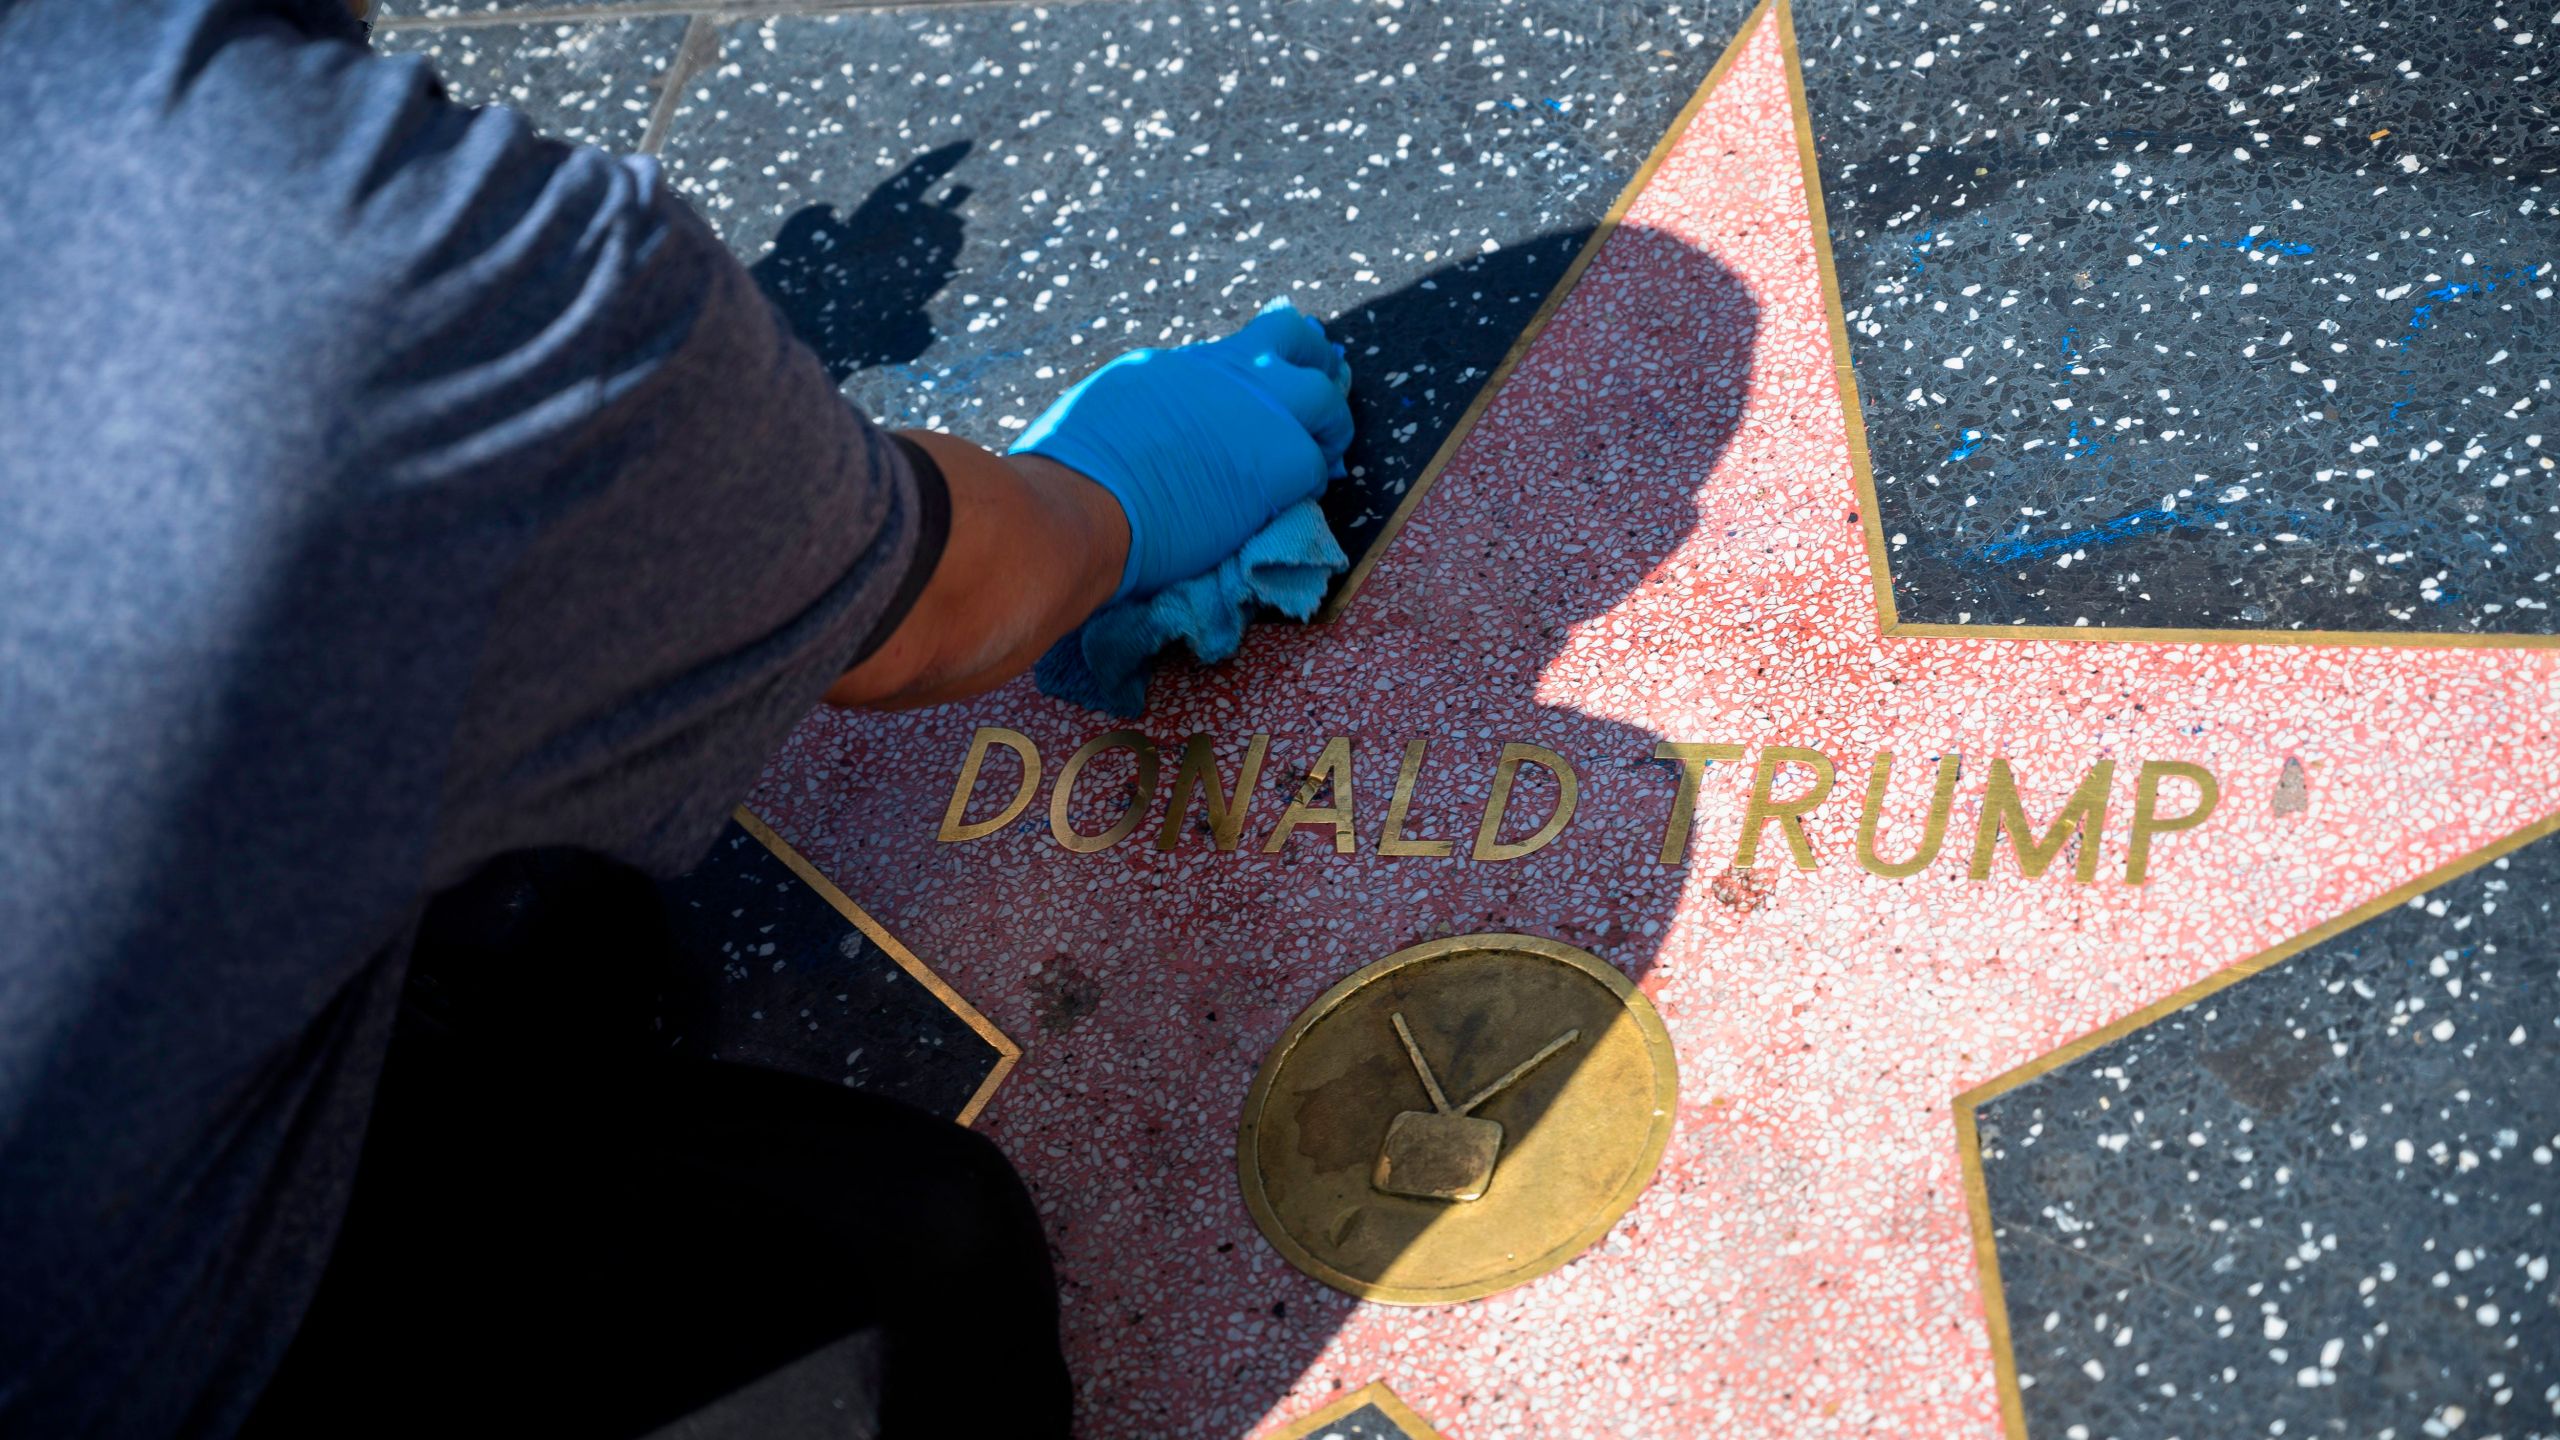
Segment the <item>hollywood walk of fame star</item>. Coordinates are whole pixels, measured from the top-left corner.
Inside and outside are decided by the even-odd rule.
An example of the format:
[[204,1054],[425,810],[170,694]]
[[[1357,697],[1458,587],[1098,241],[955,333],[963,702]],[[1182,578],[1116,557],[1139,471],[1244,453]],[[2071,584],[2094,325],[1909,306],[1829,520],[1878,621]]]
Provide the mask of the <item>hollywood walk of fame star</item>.
[[[1161,746],[1212,733],[1231,782],[1246,734],[1271,735],[1255,834],[1332,736],[1352,741],[1357,852],[1339,855],[1319,825],[1271,856],[1190,834],[1168,854],[1138,838],[1088,855],[1055,844],[1040,815],[965,845],[934,841],[957,764],[978,725],[1012,726],[1056,758],[1109,725],[1021,686],[914,716],[813,719],[767,773],[754,807],[1026,1048],[981,1123],[1026,1172],[1052,1234],[1089,1434],[1213,1436],[1273,1428],[1381,1378],[1441,1430],[1470,1436],[1997,1435],[2003,1407],[1968,1215],[1954,1098],[1984,1082],[2533,824],[2560,806],[2550,651],[1882,636],[1807,179],[1784,10],[1756,14],[1587,268],[1336,621],[1259,629],[1233,665],[1160,674],[1144,729]],[[1355,1304],[1291,1270],[1259,1237],[1238,1194],[1232,1149],[1239,1108],[1261,1056],[1304,1004],[1349,972],[1417,940],[1486,929],[1544,934],[1596,952],[1636,977],[1674,1037],[1682,1086],[1677,1124],[1658,1178],[1607,1240],[1572,1264],[1489,1300],[1419,1311]],[[1856,784],[1806,817],[1811,871],[1771,840],[1747,884],[1728,876],[1751,767],[1719,764],[1702,785],[1687,865],[1657,863],[1674,773],[1649,759],[1658,740],[1818,749],[1853,778],[1883,749],[1899,757],[1879,848],[1899,857],[1918,842],[1934,758],[1963,756],[1953,829],[1930,867],[1892,879],[1856,865]],[[1581,817],[1558,843],[1510,864],[1378,853],[1378,817],[1408,736],[1445,756],[1414,799],[1412,833],[1463,837],[1483,804],[1491,752],[1515,738],[1551,747],[1580,771]],[[2096,880],[1965,871],[1991,757],[2006,757],[2040,821],[2100,757],[2120,762]],[[2123,883],[2131,769],[2151,757],[2207,765],[2224,791],[2211,823],[2162,841],[2145,885]],[[2307,775],[2308,805],[2271,805],[2284,775]]]

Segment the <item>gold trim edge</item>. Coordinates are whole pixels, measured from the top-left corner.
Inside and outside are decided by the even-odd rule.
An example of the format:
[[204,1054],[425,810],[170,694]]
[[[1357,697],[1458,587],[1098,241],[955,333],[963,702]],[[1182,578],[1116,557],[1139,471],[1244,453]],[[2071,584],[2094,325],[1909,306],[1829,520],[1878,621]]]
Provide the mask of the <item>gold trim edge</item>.
[[1444,1440],[1439,1434],[1381,1380],[1374,1381],[1345,1397],[1289,1422],[1280,1429],[1265,1436],[1263,1440],[1306,1440],[1324,1427],[1345,1418],[1364,1406],[1374,1405],[1413,1440]]
[[963,1127],[973,1124],[1024,1053],[1015,1043],[864,909],[857,904],[743,803],[732,812],[735,821],[893,960],[903,970],[997,1052],[997,1060],[955,1118]]

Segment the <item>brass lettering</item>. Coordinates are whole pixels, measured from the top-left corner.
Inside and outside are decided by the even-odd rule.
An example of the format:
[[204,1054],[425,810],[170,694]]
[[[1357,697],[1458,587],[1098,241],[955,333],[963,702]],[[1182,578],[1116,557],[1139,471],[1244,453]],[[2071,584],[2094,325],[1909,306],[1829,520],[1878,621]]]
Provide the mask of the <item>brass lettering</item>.
[[[936,838],[941,843],[955,843],[979,839],[1002,830],[1024,812],[1036,794],[1043,767],[1034,743],[1020,732],[1000,727],[979,727],[975,732]],[[964,822],[962,818],[979,780],[984,759],[994,745],[1004,745],[1018,755],[1023,773],[1016,793],[999,814],[989,820]]]
[[[2136,885],[2147,882],[2152,839],[2155,835],[2188,830],[2202,824],[2218,804],[2218,782],[2203,766],[2189,762],[2154,760],[2145,762],[2139,772],[2125,877],[2126,883]],[[2186,779],[2196,786],[2198,797],[2193,807],[2182,815],[2164,818],[2157,814],[2159,780],[2172,776]]]
[[[1061,770],[1049,807],[1050,829],[1060,845],[1075,853],[1093,853],[1106,849],[1132,834],[1151,805],[1157,782],[1157,758],[1152,743],[1135,730],[1121,729],[1103,733],[1079,748]],[[1073,829],[1068,816],[1072,794],[1085,765],[1101,751],[1113,748],[1131,749],[1136,761],[1135,794],[1122,814],[1107,830],[1087,836]]]
[[[1570,764],[1550,749],[1515,742],[1505,744],[1498,760],[1492,789],[1475,838],[1472,858],[1479,861],[1507,861],[1524,857],[1552,842],[1570,822],[1578,801],[1578,780]],[[1552,773],[1560,789],[1555,809],[1530,835],[1515,843],[1498,840],[1520,764],[1534,764]]]
[[[1332,827],[1335,853],[1356,854],[1357,839],[1353,819],[1354,801],[1349,737],[1330,738],[1304,779],[1296,786],[1291,799],[1263,847],[1264,853],[1279,853],[1297,827],[1309,824],[1325,824]],[[1322,807],[1310,803],[1320,781],[1327,787],[1330,803]]]
[[[1119,728],[1080,746],[1058,772],[1049,807],[1050,832],[1063,848],[1083,855],[1106,850],[1135,834],[1151,811],[1162,771],[1158,749],[1137,730]],[[2002,756],[1991,761],[1971,846],[1968,877],[1986,879],[2005,836],[2025,878],[2040,878],[2075,838],[2074,879],[2093,883],[2109,814],[2115,760],[2094,763],[2041,832],[2027,816],[2013,764]],[[1479,862],[1515,861],[1548,847],[1570,827],[1579,803],[1579,775],[1565,757],[1541,745],[1503,743],[1468,857]],[[1024,732],[995,725],[975,729],[935,837],[939,843],[964,843],[1001,832],[1021,817],[1039,796],[1044,768],[1038,748]],[[1212,733],[1187,736],[1152,847],[1170,853],[1195,823],[1209,832],[1215,853],[1235,852],[1267,762],[1270,735],[1255,731],[1247,742],[1234,786],[1225,785]],[[1774,820],[1798,869],[1818,867],[1803,819],[1827,800],[1837,783],[1834,762],[1816,749],[1771,744],[1758,751],[1732,868],[1753,870],[1769,823]],[[2204,764],[2175,760],[2145,760],[2137,773],[2124,878],[2129,886],[2148,883],[2158,837],[2198,829],[2217,811],[2220,784]],[[1858,817],[1855,859],[1866,873],[1895,880],[1921,873],[1943,856],[1962,756],[1940,755],[1920,835],[1905,859],[1886,859],[1878,847],[1896,756],[1888,749],[1873,757]],[[1299,827],[1328,825],[1336,854],[1358,854],[1352,739],[1328,738],[1260,848],[1281,854]],[[1743,745],[1662,740],[1651,757],[1677,766],[1677,779],[1656,859],[1666,867],[1686,864],[1708,766],[1743,760]],[[1430,741],[1419,736],[1406,740],[1374,853],[1386,858],[1451,857],[1457,840],[1408,832]],[[1127,807],[1100,833],[1082,834],[1070,822],[1076,787],[1089,763],[1111,748],[1129,750],[1135,768]],[[1522,765],[1535,765],[1553,777],[1558,791],[1552,811],[1519,841],[1502,839]],[[998,747],[1012,751],[1020,764],[1018,784],[999,812],[970,820],[989,755]],[[2173,778],[2195,787],[2194,803],[2179,813],[2163,814],[2162,783]],[[1776,798],[1778,772],[1791,764],[1811,772],[1801,795]]]
[[1876,840],[1893,760],[1892,751],[1882,751],[1874,759],[1861,811],[1857,845],[1857,862],[1867,872],[1891,879],[1918,874],[1934,861],[1940,851],[1950,815],[1960,764],[1958,755],[1939,756],[1935,785],[1918,847],[1907,860],[1885,862],[1876,851]]
[[2023,809],[2015,778],[2005,757],[1992,760],[1986,792],[1978,820],[1969,875],[1975,881],[1989,877],[1993,853],[2003,832],[2009,834],[2023,874],[2030,879],[2041,876],[2067,840],[2076,835],[2080,839],[2074,873],[2081,884],[2093,881],[2113,773],[2113,760],[2100,760],[2076,787],[2041,839],[2036,837]]
[[1452,854],[1453,842],[1447,839],[1424,837],[1407,837],[1404,832],[1427,742],[1417,736],[1406,743],[1376,851],[1379,855],[1389,857],[1432,856],[1443,857]]
[[1200,790],[1216,852],[1231,852],[1237,848],[1244,819],[1262,769],[1270,736],[1257,731],[1249,743],[1236,786],[1231,793],[1222,786],[1213,751],[1212,736],[1197,733],[1188,738],[1168,798],[1168,812],[1153,845],[1160,851],[1173,851],[1187,820],[1194,789]]
[[[1798,867],[1808,871],[1817,867],[1800,817],[1818,806],[1830,793],[1835,779],[1832,762],[1818,751],[1799,747],[1771,746],[1763,748],[1757,763],[1733,869],[1751,870],[1756,860],[1760,837],[1768,820],[1776,819]],[[1805,765],[1813,771],[1813,780],[1804,794],[1781,803],[1772,797],[1777,766],[1790,762]]]
[[1708,763],[1715,761],[1738,761],[1744,757],[1744,748],[1737,745],[1664,741],[1655,746],[1654,759],[1677,761],[1679,773],[1673,804],[1658,855],[1658,863],[1669,866],[1682,863],[1691,836],[1699,788]]

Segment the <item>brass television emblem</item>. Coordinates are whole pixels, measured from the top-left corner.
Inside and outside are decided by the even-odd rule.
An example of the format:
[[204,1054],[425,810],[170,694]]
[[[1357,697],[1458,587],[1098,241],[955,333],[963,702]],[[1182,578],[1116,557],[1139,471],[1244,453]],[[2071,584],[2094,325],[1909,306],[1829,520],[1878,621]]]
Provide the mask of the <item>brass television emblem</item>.
[[1389,1124],[1373,1174],[1373,1186],[1386,1193],[1467,1202],[1481,1198],[1490,1182],[1504,1134],[1499,1122],[1474,1117],[1472,1112],[1544,1060],[1579,1038],[1580,1030],[1571,1028],[1460,1105],[1451,1105],[1400,1011],[1390,1019],[1433,1105],[1433,1112],[1404,1111]]
[[1650,1004],[1617,969],[1579,949],[1540,937],[1488,933],[1423,943],[1386,957],[1333,986],[1294,1021],[1264,1062],[1246,1102],[1238,1166],[1247,1204],[1264,1234],[1297,1268],[1346,1293],[1390,1303],[1447,1303],[1494,1294],[1566,1263],[1603,1237],[1649,1182],[1671,1133],[1677,1073],[1667,1032]]

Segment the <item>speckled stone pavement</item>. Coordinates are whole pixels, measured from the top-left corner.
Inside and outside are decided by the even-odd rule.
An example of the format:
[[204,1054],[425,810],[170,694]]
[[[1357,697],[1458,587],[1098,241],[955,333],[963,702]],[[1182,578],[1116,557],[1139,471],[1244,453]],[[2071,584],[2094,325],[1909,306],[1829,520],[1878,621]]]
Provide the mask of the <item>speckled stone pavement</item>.
[[[874,412],[999,443],[1039,396],[1119,346],[1211,333],[1277,292],[1334,315],[1389,310],[1363,383],[1385,445],[1346,514],[1391,511],[1659,134],[1671,149],[1399,531],[1365,531],[1378,562],[1332,624],[1260,630],[1231,667],[1165,672],[1141,728],[1167,756],[1207,733],[1229,784],[1256,732],[1270,751],[1234,852],[1193,831],[1158,851],[1164,786],[1131,839],[1093,854],[1059,844],[1040,803],[988,839],[935,841],[973,731],[1003,725],[1036,743],[1049,777],[1109,723],[1019,688],[903,717],[814,716],[767,771],[753,808],[1024,1048],[979,1122],[1023,1167],[1051,1227],[1088,1435],[1276,1435],[1379,1380],[1447,1437],[2525,1435],[2560,1434],[2560,1313],[2547,1277],[2560,1187],[2560,940],[2548,913],[2560,682],[2548,636],[2550,293],[2548,15],[2329,17],[2296,47],[2325,79],[2279,70],[2276,21],[2164,9],[1814,13],[1759,12],[1480,5],[1165,6],[1095,1],[730,19],[633,18],[414,24],[385,38],[450,58],[465,43],[540,116],[655,150],[748,257],[771,265],[797,215],[812,260],[768,276]],[[1659,1177],[1618,1228],[1577,1262],[1484,1302],[1419,1310],[1356,1304],[1289,1269],[1244,1213],[1233,1134],[1254,1067],[1297,1010],[1339,977],[1416,939],[1480,929],[1551,934],[1616,962],[1662,1010],[1682,1066],[1679,1121]],[[1525,860],[1468,858],[1496,753],[1511,740],[1557,751],[1580,779],[1574,823]],[[2100,761],[2114,764],[2103,824],[2028,875],[2008,840],[1970,877],[1997,756],[2039,833]],[[1763,746],[1818,751],[1837,781],[1803,822],[1808,869],[1773,824],[1750,871],[1731,871]],[[2154,838],[2143,885],[2126,883],[2144,762],[2202,765],[2220,793],[2205,824]],[[1353,744],[1354,846],[1339,853],[1325,825],[1261,849],[1306,768],[1332,736]],[[825,257],[864,210],[898,237],[839,298],[908,295],[897,313],[829,319]],[[1379,855],[1383,803],[1409,738],[1431,742],[1407,830],[1457,841],[1452,857]],[[2144,60],[2172,115],[2093,117],[2070,66]],[[1679,772],[1651,758],[1665,739],[1743,747],[1704,772],[1683,863],[1659,860]],[[1088,768],[1063,818],[1098,832],[1130,793],[1125,750]],[[1943,843],[1910,875],[1875,873],[1924,845],[1933,765],[1960,756]],[[2457,95],[2483,96],[2462,127],[2427,120],[2414,150],[2343,150]],[[2278,132],[2243,100],[2296,127],[2212,164],[2175,148],[2218,123]],[[1859,825],[1871,764],[1895,755],[1867,867]],[[1978,110],[2029,148],[1926,129]],[[2200,287],[2256,283],[2245,314],[2205,306]],[[1881,166],[1931,182],[1879,200],[1860,187]],[[1814,140],[1831,227],[1817,226],[1801,137]],[[840,1016],[810,1051],[859,1048],[861,1017]],[[1674,119],[1728,40],[1733,61],[1691,114]],[[1354,1411],[1333,1434],[1392,1434],[1385,1412]],[[1995,204],[2005,250],[1960,238]],[[1934,457],[1979,442],[1992,465],[1952,471]],[[1864,389],[1864,424],[1844,413],[1842,362]],[[627,81],[672,62],[674,91]]]

